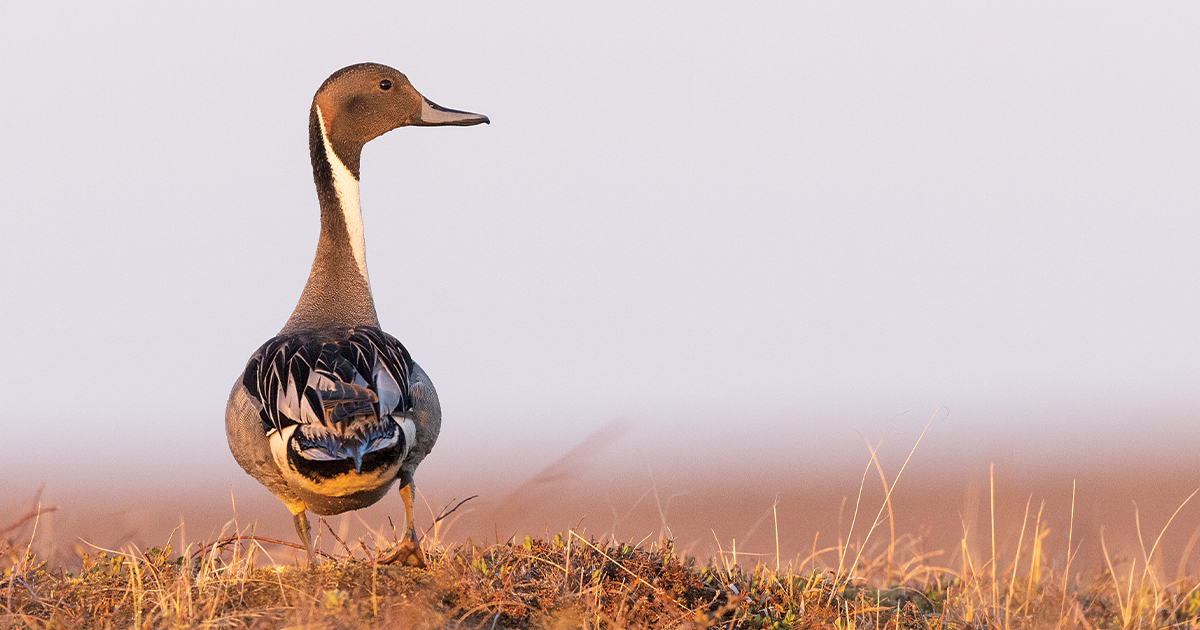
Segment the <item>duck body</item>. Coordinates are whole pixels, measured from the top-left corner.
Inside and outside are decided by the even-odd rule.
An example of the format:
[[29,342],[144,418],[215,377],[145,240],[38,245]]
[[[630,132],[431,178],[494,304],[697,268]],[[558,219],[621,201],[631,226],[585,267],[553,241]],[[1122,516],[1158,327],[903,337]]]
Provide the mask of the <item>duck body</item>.
[[442,108],[422,97],[399,71],[380,64],[358,64],[335,72],[317,91],[310,113],[310,150],[321,213],[321,231],[310,275],[297,306],[283,330],[254,352],[232,390],[226,408],[226,432],[232,454],[241,467],[278,497],[294,516],[296,529],[312,561],[307,511],[327,516],[366,507],[380,500],[398,480],[405,509],[405,543],[394,559],[409,564],[424,565],[411,512],[415,469],[435,445],[441,426],[441,408],[431,380],[400,342],[380,328],[366,271],[365,242],[358,196],[359,159],[364,143],[398,126],[472,125],[489,122],[486,116]]
[[324,516],[370,506],[384,496],[404,470],[410,476],[435,444],[441,425],[439,400],[429,378],[398,340],[374,326],[310,328],[274,337],[256,351],[230,395],[226,420],[230,447],[239,464],[284,501],[294,511],[302,508]]

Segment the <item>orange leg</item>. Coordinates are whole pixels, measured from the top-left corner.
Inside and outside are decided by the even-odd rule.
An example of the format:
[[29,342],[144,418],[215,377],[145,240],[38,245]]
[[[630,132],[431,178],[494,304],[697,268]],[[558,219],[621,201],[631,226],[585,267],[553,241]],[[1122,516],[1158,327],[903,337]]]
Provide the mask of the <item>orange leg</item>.
[[312,548],[310,536],[310,525],[304,510],[294,515],[294,522],[297,533],[304,546],[307,553],[309,566],[314,565],[314,554]]
[[398,546],[388,553],[380,557],[379,562],[383,564],[389,564],[393,563],[422,568],[427,566],[418,540],[413,513],[413,506],[415,487],[412,474],[404,470],[400,476],[400,483],[399,492],[405,508],[405,529],[403,539]]

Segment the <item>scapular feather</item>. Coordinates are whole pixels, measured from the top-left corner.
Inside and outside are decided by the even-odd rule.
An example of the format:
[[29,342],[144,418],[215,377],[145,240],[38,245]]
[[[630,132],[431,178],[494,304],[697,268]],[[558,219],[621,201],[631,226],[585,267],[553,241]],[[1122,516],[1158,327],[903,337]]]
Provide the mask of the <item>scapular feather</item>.
[[276,336],[262,346],[250,360],[243,377],[243,384],[259,412],[264,434],[295,424],[300,425],[314,438],[317,426],[350,422],[360,418],[369,424],[376,423],[397,409],[407,410],[410,405],[407,392],[412,361],[407,351],[399,341],[375,327],[360,326],[335,328]]

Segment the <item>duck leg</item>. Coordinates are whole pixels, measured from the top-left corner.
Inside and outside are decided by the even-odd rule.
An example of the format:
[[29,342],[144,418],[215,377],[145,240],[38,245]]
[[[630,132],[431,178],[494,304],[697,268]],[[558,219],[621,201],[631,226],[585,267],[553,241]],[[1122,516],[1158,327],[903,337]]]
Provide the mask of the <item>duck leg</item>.
[[400,475],[400,483],[399,492],[405,508],[405,530],[403,540],[394,548],[379,559],[380,564],[399,564],[422,568],[427,568],[423,552],[418,541],[413,513],[413,503],[415,487],[412,472],[403,470]]
[[406,471],[401,474],[401,485],[399,490],[405,509],[405,537],[413,542],[417,542],[417,535],[415,529],[415,521],[413,513],[413,507],[415,486],[412,473]]
[[304,546],[307,553],[309,567],[314,565],[314,554],[312,548],[310,536],[310,525],[308,520],[304,511],[302,511],[294,515],[294,522],[297,533]]

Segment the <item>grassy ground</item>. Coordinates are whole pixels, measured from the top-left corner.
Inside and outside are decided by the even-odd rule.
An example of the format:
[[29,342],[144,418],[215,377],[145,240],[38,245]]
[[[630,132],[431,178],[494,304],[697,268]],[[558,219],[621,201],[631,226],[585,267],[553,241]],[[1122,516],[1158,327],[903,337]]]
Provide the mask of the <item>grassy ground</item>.
[[[670,541],[626,543],[571,530],[546,539],[529,538],[486,544],[445,540],[440,522],[455,510],[443,511],[422,540],[429,569],[381,565],[378,560],[396,540],[377,531],[371,540],[344,541],[322,521],[313,528],[330,533],[341,549],[311,567],[287,566],[271,556],[299,545],[257,537],[247,529],[206,544],[135,549],[82,551],[79,570],[50,567],[32,552],[41,510],[36,508],[0,533],[4,574],[0,586],[0,628],[642,628],[646,627],[743,628],[1200,628],[1200,583],[1188,576],[1166,580],[1164,566],[1185,567],[1194,539],[1173,562],[1165,562],[1159,545],[1175,517],[1200,490],[1188,497],[1158,534],[1144,537],[1138,520],[1139,555],[1119,560],[1103,549],[1104,567],[1087,575],[1071,567],[1081,544],[1073,539],[1075,502],[1065,548],[1052,552],[1043,545],[1050,533],[1040,510],[1027,503],[1014,553],[997,555],[994,490],[991,497],[990,553],[973,552],[965,534],[958,549],[930,551],[921,538],[896,534],[891,496],[903,469],[889,480],[871,449],[871,463],[863,474],[863,486],[874,469],[886,497],[876,510],[863,507],[861,486],[848,533],[834,545],[782,563],[778,550],[778,522],[775,556],[738,554],[734,546],[705,561],[679,556]],[[938,558],[953,558],[952,566],[937,565]]]
[[343,543],[339,553],[324,557],[315,567],[279,566],[270,556],[282,544],[241,532],[176,553],[171,547],[87,553],[78,571],[49,568],[19,543],[0,544],[7,568],[0,586],[0,628],[627,628],[660,627],[717,628],[1127,628],[1200,627],[1200,596],[1194,581],[1161,582],[1155,540],[1139,561],[1107,562],[1107,569],[1086,580],[1072,574],[1067,556],[1065,575],[1054,574],[1042,543],[1047,533],[1036,514],[1026,514],[1029,525],[1013,558],[973,558],[965,546],[956,552],[960,567],[937,567],[918,539],[890,536],[872,545],[871,536],[888,526],[888,506],[884,505],[859,543],[814,550],[811,556],[782,565],[777,558],[759,559],[753,567],[725,551],[706,563],[676,556],[670,541],[637,545],[593,538],[571,530],[547,540],[529,538],[487,545],[465,542],[444,544],[435,531],[424,540],[428,570],[377,564],[389,541]]

